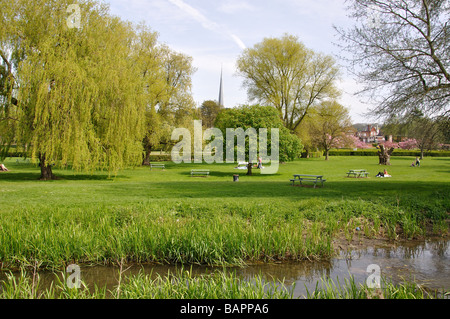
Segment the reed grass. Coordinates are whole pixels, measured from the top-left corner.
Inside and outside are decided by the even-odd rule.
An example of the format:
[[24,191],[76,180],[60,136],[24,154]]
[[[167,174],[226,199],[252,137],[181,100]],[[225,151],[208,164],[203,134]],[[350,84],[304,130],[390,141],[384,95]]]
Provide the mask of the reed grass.
[[125,207],[121,206],[97,209],[70,209],[46,208],[41,210],[26,208],[2,213],[0,229],[0,259],[3,268],[24,266],[31,267],[37,264],[39,268],[61,268],[69,263],[110,264],[122,259],[138,263],[146,262],[220,265],[241,265],[258,261],[276,261],[331,258],[336,252],[331,241],[343,234],[349,242],[363,236],[369,238],[380,236],[396,239],[399,235],[398,227],[403,227],[403,238],[410,238],[424,233],[414,214],[408,214],[395,207],[382,206],[362,200],[337,200],[325,203],[314,200],[292,204],[281,201],[272,201],[265,206],[254,203],[208,203],[190,200],[173,203],[148,203]]
[[345,278],[342,284],[338,278],[335,280],[325,277],[318,281],[314,290],[310,291],[306,287],[307,293],[305,298],[310,299],[448,299],[450,293],[445,291],[429,290],[414,281],[406,281],[395,284],[382,276],[380,288],[369,288],[366,283],[356,283],[354,277],[350,276],[349,278]]
[[[45,288],[41,288],[41,281],[39,275],[33,275],[22,269],[20,273],[15,275],[10,272],[6,278],[0,282],[0,299],[296,299],[294,295],[295,285],[288,285],[283,281],[265,281],[258,275],[245,279],[229,271],[216,271],[199,275],[193,275],[192,270],[179,269],[166,275],[156,275],[140,273],[136,275],[128,276],[119,275],[121,279],[117,285],[111,290],[96,285],[89,287],[82,282],[80,288],[69,288],[64,274],[60,277],[55,276],[55,281]],[[341,283],[339,277],[335,280],[325,277],[318,281],[314,290],[310,291],[306,288],[307,294],[297,299],[446,299],[450,298],[450,293],[445,291],[431,291],[412,281],[407,281],[395,284],[385,278],[381,279],[381,287],[377,289],[369,288],[366,284],[356,283],[351,275]]]

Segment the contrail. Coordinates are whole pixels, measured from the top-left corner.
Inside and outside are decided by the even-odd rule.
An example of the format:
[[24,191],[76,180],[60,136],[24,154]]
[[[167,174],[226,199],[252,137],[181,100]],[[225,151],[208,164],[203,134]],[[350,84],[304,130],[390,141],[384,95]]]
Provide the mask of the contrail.
[[226,36],[232,39],[243,51],[246,47],[242,40],[236,35],[231,33],[230,31],[205,17],[201,12],[191,6],[187,4],[182,0],[168,0],[173,4],[186,13],[202,25],[202,27],[208,30],[216,32]]

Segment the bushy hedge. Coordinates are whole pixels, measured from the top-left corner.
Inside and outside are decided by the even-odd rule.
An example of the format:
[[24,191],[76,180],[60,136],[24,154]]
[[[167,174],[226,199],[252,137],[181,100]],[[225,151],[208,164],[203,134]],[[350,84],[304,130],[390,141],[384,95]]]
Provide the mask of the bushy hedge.
[[[345,149],[338,149],[336,150],[330,150],[329,155],[332,156],[378,156],[378,150],[376,149],[353,150]],[[412,156],[414,157],[422,155],[419,150],[409,150],[395,149],[391,156]],[[426,151],[423,156],[434,157],[450,157],[450,151]]]

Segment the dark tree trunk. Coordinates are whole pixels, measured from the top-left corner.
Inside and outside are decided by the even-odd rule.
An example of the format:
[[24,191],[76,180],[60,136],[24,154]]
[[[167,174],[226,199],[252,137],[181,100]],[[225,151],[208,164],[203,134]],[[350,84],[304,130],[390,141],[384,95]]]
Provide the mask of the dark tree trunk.
[[252,175],[252,167],[253,165],[250,161],[247,166],[247,168],[248,170],[246,175]]
[[329,159],[329,150],[326,150],[325,153],[325,160],[328,161]]
[[55,180],[56,178],[52,171],[52,166],[49,164],[45,162],[45,155],[40,155],[39,157],[40,161],[39,165],[41,169],[41,173],[40,180]]
[[152,151],[151,147],[146,147],[145,150],[145,152],[142,164],[144,166],[148,166],[150,165],[150,161],[151,149]]
[[146,137],[143,142],[144,148],[145,153],[144,156],[142,164],[144,166],[150,166],[150,157],[152,149],[152,146],[148,141]]
[[384,145],[380,145],[380,150],[378,151],[379,161],[379,165],[391,165],[390,160],[391,155],[394,150],[394,148],[391,148],[388,150],[385,149]]

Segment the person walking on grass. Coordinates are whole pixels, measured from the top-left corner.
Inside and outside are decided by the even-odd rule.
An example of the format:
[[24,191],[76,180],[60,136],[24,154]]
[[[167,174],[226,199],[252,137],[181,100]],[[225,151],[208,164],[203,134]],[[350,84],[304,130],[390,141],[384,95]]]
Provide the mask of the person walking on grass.
[[416,157],[416,163],[415,163],[417,167],[420,167],[420,158],[418,157]]
[[260,156],[258,159],[258,164],[257,168],[260,169],[262,169],[262,159]]

